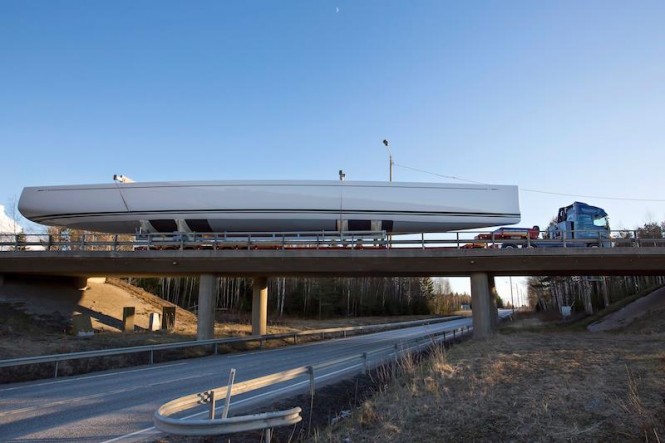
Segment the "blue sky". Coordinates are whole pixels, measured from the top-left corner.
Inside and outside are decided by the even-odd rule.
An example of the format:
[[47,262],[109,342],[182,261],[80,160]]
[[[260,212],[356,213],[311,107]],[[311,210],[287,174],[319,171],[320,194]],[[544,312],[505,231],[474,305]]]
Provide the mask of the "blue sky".
[[[492,1],[470,2],[428,1],[242,1],[180,2],[158,1],[3,1],[0,5],[0,141],[5,166],[0,181],[0,202],[8,206],[26,185],[108,182],[116,172],[141,180],[238,179],[335,179],[342,168],[349,179],[386,180],[388,175],[387,154],[380,140],[390,140],[396,164],[395,181],[449,181],[444,175],[484,182],[520,185],[524,225],[546,224],[559,207],[578,199],[607,208],[614,227],[630,228],[650,220],[665,220],[662,167],[665,162],[665,32],[662,26],[665,3],[609,1]],[[645,199],[653,201],[605,200],[574,195]],[[560,196],[530,192],[525,189],[572,194]]]
[[[614,228],[627,228],[665,219],[665,148],[665,1],[583,1],[312,1],[4,1],[0,3],[0,147],[3,167],[0,179],[0,203],[10,207],[24,186],[110,182],[116,172],[141,181],[208,179],[336,179],[339,168],[352,180],[388,180],[388,158],[381,140],[389,139],[396,164],[395,181],[452,181],[445,176],[521,187],[523,225],[546,225],[559,207],[580,200],[606,208]],[[553,195],[528,190],[567,194]]]

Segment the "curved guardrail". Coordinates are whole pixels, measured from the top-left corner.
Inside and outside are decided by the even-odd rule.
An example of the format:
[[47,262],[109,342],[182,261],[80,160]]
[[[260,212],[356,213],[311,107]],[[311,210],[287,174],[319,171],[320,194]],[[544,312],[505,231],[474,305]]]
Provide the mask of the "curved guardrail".
[[184,420],[174,419],[167,417],[162,417],[154,423],[160,431],[170,434],[192,436],[205,436],[227,434],[284,426],[298,423],[302,420],[300,407],[294,407],[294,408],[282,411],[278,411],[220,419],[206,420],[202,419],[192,420]]
[[[314,397],[316,374],[325,369],[359,361],[336,372],[336,376],[341,373],[360,370],[364,373],[390,358],[398,359],[401,355],[448,340],[460,338],[471,333],[473,328],[468,326],[464,328],[457,328],[407,340],[373,351],[328,361],[317,365],[300,367],[268,375],[243,382],[219,387],[206,391],[181,397],[164,404],[154,413],[153,420],[156,429],[170,434],[188,436],[202,436],[219,435],[252,430],[264,429],[298,423],[301,419],[300,414],[302,408],[296,407],[288,410],[226,418],[231,397],[269,386],[277,383],[281,383],[305,376],[309,376],[310,395]],[[177,418],[186,411],[209,404],[209,419]],[[215,418],[217,414],[214,399],[219,397],[223,395],[226,400],[222,413],[223,418]],[[377,355],[380,357],[371,362],[370,355]],[[207,411],[200,411],[198,415],[203,415]]]

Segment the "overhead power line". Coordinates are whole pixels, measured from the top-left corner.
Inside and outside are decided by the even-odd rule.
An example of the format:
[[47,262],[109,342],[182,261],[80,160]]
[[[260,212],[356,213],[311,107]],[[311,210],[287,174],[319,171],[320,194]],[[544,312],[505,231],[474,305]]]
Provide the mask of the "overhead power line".
[[[636,198],[626,197],[615,197],[601,196],[566,193],[548,191],[525,188],[520,188],[521,191],[553,195],[561,196],[585,198],[602,199],[606,200],[627,201],[652,202],[665,202],[665,199]],[[462,178],[458,177],[440,174],[429,171],[416,168],[396,163],[394,165],[401,168],[432,175],[439,177],[478,184],[485,184],[487,183]]]
[[447,178],[472,183],[481,184],[485,184],[485,183],[477,181],[451,176],[444,175],[424,170],[403,165],[395,163],[394,165],[402,168],[411,170],[428,174],[444,178]]
[[665,202],[665,199],[655,199],[641,198],[619,197],[613,197],[601,196],[589,195],[573,194],[554,192],[546,191],[524,188],[520,188],[522,191],[529,192],[547,194],[553,195],[566,196],[586,198],[603,199],[607,200],[628,201],[655,202]]

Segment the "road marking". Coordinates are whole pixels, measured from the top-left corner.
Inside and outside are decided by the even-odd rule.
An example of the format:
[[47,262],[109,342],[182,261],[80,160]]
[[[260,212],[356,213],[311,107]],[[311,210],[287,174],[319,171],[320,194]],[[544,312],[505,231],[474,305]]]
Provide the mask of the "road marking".
[[147,428],[137,431],[121,436],[108,440],[101,442],[104,443],[110,443],[119,441],[131,438],[132,437],[151,431],[158,431],[155,433],[162,433],[159,431],[153,426],[154,427]]

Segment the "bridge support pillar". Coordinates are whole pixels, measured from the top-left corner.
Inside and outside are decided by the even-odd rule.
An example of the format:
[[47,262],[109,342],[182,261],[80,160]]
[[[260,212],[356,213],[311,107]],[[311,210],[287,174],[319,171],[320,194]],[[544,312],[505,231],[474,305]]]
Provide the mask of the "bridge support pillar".
[[75,281],[76,288],[80,290],[86,290],[88,287],[88,278],[86,277],[77,277]]
[[255,277],[253,280],[253,290],[252,313],[252,335],[265,335],[267,331],[267,297],[268,293],[267,288],[267,277]]
[[205,340],[214,338],[215,308],[215,287],[216,279],[215,275],[209,274],[202,274],[200,277],[199,290],[198,305],[197,340]]
[[489,276],[485,273],[473,273],[471,276],[472,315],[474,332],[474,338],[489,338],[495,331],[492,324],[492,317],[493,313],[492,304],[492,298],[490,290]]
[[494,276],[490,275],[488,281],[489,279],[489,285],[490,307],[490,318],[492,330],[493,332],[498,330],[498,314],[497,297],[498,295]]

